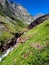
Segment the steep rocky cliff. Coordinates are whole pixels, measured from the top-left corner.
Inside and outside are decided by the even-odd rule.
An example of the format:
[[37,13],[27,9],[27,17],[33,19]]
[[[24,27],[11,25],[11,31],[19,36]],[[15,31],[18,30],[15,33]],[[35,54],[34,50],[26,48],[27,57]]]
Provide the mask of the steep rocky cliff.
[[5,10],[4,13],[9,16],[9,14],[15,16],[20,19],[23,20],[23,21],[28,23],[28,24],[32,22],[34,18],[33,16],[29,14],[27,10],[22,6],[21,5],[14,2],[10,2],[9,0],[0,0],[0,1],[2,5]]

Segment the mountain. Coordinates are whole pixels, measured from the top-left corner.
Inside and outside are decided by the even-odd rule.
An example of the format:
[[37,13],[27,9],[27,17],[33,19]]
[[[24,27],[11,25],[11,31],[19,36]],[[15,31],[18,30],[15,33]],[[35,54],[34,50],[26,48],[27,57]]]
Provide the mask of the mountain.
[[[21,33],[22,30],[28,26],[28,23],[25,22],[21,19],[17,17],[14,13],[15,13],[13,9],[12,7],[11,9],[11,4],[6,0],[0,0],[0,53],[1,53],[3,46],[5,48],[4,44],[5,45],[8,43],[5,41],[10,40],[15,37],[16,32],[17,33]],[[6,42],[6,43],[5,44],[5,42]],[[2,47],[2,48],[1,49],[1,47]]]
[[[27,12],[27,10],[22,6],[13,2],[10,2],[9,0],[0,0],[0,40],[3,40],[4,39],[4,40],[7,39],[8,37],[10,37],[11,33],[16,33],[16,32],[20,32],[22,29],[28,26],[28,23],[31,23],[32,20],[33,20],[33,17]],[[8,34],[9,36],[5,35],[5,34]],[[2,34],[4,34],[2,35]],[[3,36],[3,37],[2,36]],[[5,37],[5,38],[4,38]]]
[[[0,40],[4,40],[11,36],[10,35],[12,33],[20,32],[23,28],[27,27],[29,23],[31,23],[32,20],[33,20],[33,17],[27,12],[27,10],[22,6],[13,2],[10,2],[9,0],[0,0],[0,37],[1,39]],[[6,33],[9,35],[8,37],[5,35]],[[4,34],[4,35],[1,35]],[[2,37],[2,36],[4,36]],[[8,33],[7,32],[8,32]],[[4,38],[5,37],[5,38]]]
[[[5,8],[6,12],[3,13],[6,13],[6,15],[12,14],[12,15],[16,16],[18,18],[24,21],[24,22],[28,23],[28,24],[31,23],[31,22],[34,18],[32,15],[29,14],[28,11],[22,6],[21,5],[14,2],[10,2],[11,1],[5,0],[3,1],[3,0],[0,0],[1,3],[2,3],[2,6]],[[9,11],[9,12],[8,12]],[[7,12],[7,13],[6,12]]]
[[[24,7],[19,4],[13,3],[15,2],[10,2],[7,0],[0,0],[0,65],[49,65],[49,14],[43,15],[41,15],[41,14],[36,17],[35,15],[35,18],[30,15]],[[10,54],[9,52],[10,50]]]
[[16,16],[21,19],[22,19],[26,22],[31,23],[32,20],[34,19],[33,16],[30,15],[26,9],[22,6],[18,4],[12,3],[11,4],[11,5],[14,11]]
[[[32,21],[32,20],[35,18],[31,16],[24,7],[20,5],[13,2],[11,2],[8,0],[0,0],[0,53],[1,53],[8,49],[12,46],[12,47],[16,44],[17,40],[17,37],[20,36],[21,36],[21,34],[25,31],[27,27]],[[18,33],[18,34],[17,35],[17,33]],[[15,35],[16,35],[16,36],[15,37]],[[12,41],[11,42],[11,40],[12,40]],[[10,42],[9,43],[9,41],[10,41]],[[22,31],[23,31],[23,32],[22,32]]]

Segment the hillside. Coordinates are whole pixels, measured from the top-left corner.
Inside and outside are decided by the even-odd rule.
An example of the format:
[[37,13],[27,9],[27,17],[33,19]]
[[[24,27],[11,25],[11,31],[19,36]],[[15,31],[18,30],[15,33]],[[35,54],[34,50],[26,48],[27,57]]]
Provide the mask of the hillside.
[[49,20],[45,20],[44,22],[37,26],[36,26],[32,29],[27,32],[25,32],[27,33],[23,35],[19,38],[18,43],[19,41],[18,47],[14,49],[11,53],[8,53],[10,54],[1,61],[3,62],[0,62],[0,65],[49,65]]
[[[28,24],[22,20],[21,20],[14,15],[11,11],[12,8],[8,7],[11,5],[6,4],[9,2],[7,0],[3,1],[4,0],[0,0],[0,39],[1,37],[0,41],[3,37],[1,36],[9,37],[10,36],[11,38],[10,34],[13,33],[22,32],[20,31],[28,25]],[[5,36],[4,33],[7,34],[5,33],[9,34],[9,36]],[[3,32],[3,36],[2,34]],[[7,1],[7,2],[6,3],[6,1]],[[4,6],[3,7],[3,5],[4,5]],[[5,7],[5,5],[6,5],[6,6]],[[7,11],[7,9],[8,9],[8,10]]]
[[[7,44],[8,42],[6,42],[10,40],[11,41],[11,39],[13,39],[14,38],[16,33],[19,33],[20,32],[20,34],[23,29],[26,28],[29,25],[21,19],[16,17],[11,11],[11,8],[5,4],[5,2],[7,0],[3,1],[3,0],[0,0],[0,53],[1,53],[2,49],[6,48],[7,49],[6,47],[7,47],[6,45],[9,45]],[[3,5],[4,5],[4,6]],[[6,6],[5,6],[6,5]],[[9,8],[9,9],[8,9]],[[8,10],[7,9],[8,9]],[[9,47],[8,48],[9,48]]]
[[[0,15],[0,33],[1,33],[0,36],[1,36],[2,33],[4,32],[9,32],[9,33],[16,33],[16,32],[19,32],[20,30],[26,26],[25,23],[23,23],[24,22],[18,19],[16,19],[17,20],[17,22],[13,20],[6,16],[6,17]],[[1,32],[2,32],[2,33]]]

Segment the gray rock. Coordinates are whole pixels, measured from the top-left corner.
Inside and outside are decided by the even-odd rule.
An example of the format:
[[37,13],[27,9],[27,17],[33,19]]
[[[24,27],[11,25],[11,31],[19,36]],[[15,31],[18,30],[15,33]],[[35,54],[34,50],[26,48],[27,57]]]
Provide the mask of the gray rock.
[[[4,8],[4,7],[7,13],[6,14],[10,12],[10,13],[12,13],[12,15],[15,15],[16,17],[22,20],[27,23],[30,24],[33,21],[34,17],[28,13],[28,11],[22,5],[16,3],[13,3],[13,2],[9,2],[9,0],[0,0],[1,4],[3,5]],[[8,12],[8,11],[10,11]]]

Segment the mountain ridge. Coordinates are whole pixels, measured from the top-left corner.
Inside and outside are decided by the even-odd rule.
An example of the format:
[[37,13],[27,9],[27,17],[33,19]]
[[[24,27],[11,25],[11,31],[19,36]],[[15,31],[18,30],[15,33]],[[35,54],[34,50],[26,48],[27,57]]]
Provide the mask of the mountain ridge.
[[39,25],[39,24],[44,22],[45,20],[49,20],[49,13],[44,15],[43,15],[34,20],[28,27],[28,29],[31,29],[36,26]]
[[[31,23],[31,21],[35,18],[29,14],[28,11],[24,7],[14,2],[11,2],[7,0],[4,1],[2,0],[0,1],[1,2],[1,4],[5,4],[3,6],[5,8],[6,12],[5,13],[6,13],[6,15],[9,15],[7,13],[11,13],[11,14],[24,21],[24,22]],[[7,9],[9,12],[7,12]],[[3,2],[2,1],[3,1]],[[6,13],[7,12],[7,13]]]

